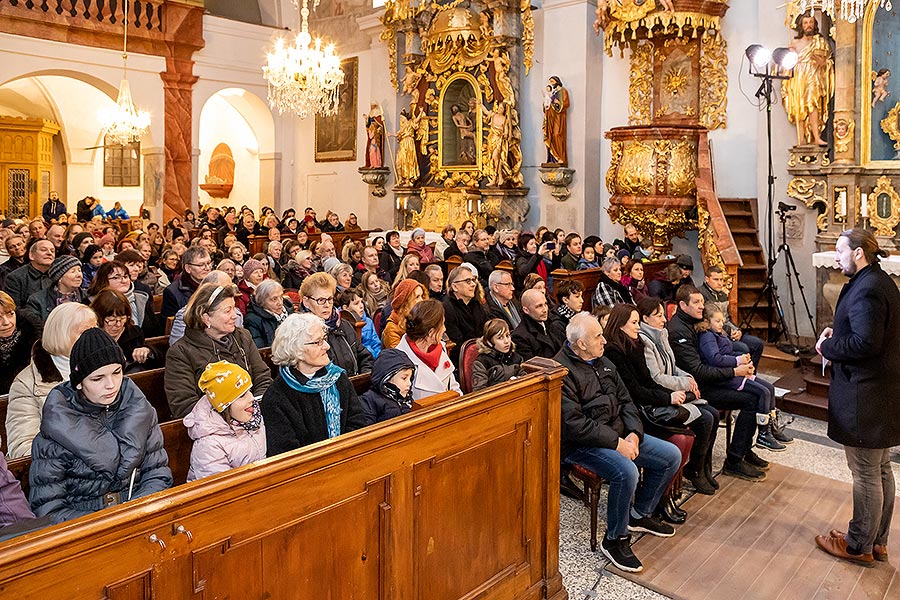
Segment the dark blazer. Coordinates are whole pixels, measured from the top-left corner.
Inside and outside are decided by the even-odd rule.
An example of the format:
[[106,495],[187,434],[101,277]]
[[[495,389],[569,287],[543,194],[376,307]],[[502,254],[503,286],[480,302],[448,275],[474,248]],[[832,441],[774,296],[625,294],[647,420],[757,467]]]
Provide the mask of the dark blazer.
[[[506,321],[511,331],[517,327],[519,323],[512,323],[510,316],[506,311],[494,298],[492,294],[488,291],[486,302],[486,307],[488,310],[490,319],[500,318]],[[524,314],[518,301],[512,299],[509,303],[511,310],[518,315],[520,322]]]
[[491,249],[485,252],[478,250],[473,250],[466,253],[463,257],[463,261],[471,263],[478,271],[479,279],[486,290],[488,286],[487,284],[490,274],[495,268],[500,261],[500,256]]
[[517,352],[522,356],[524,362],[536,356],[547,358],[553,358],[563,345],[565,340],[560,338],[550,326],[549,320],[545,323],[547,332],[545,333],[538,322],[523,313],[521,324],[512,331],[512,340],[515,344]]
[[835,311],[832,337],[824,341],[820,347],[822,356],[833,362],[829,398],[828,437],[847,446],[878,449],[900,444],[900,351],[900,292],[890,277],[875,263],[856,273],[842,288]]

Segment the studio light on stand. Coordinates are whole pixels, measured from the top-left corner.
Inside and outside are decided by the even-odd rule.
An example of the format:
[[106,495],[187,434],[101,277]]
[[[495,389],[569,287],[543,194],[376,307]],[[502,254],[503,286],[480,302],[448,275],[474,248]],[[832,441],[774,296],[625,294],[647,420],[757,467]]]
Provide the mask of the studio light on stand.
[[[762,81],[754,97],[765,104],[767,132],[767,262],[766,284],[740,326],[745,329],[749,326],[763,299],[769,300],[768,330],[772,331],[773,325],[778,325],[775,334],[769,341],[775,343],[784,335],[787,341],[787,351],[793,354],[799,353],[799,330],[792,335],[786,324],[783,309],[774,279],[774,268],[782,251],[786,257],[786,268],[790,301],[795,325],[797,321],[796,306],[792,281],[796,282],[810,322],[811,331],[815,331],[814,323],[796,265],[786,240],[787,213],[797,208],[781,202],[775,211],[775,181],[772,146],[772,110],[774,91],[773,82],[791,79],[798,59],[797,53],[789,48],[777,48],[771,51],[761,44],[752,44],[744,51],[749,63],[749,73]],[[781,242],[776,248],[774,238],[774,216],[777,211],[780,220],[782,235]]]

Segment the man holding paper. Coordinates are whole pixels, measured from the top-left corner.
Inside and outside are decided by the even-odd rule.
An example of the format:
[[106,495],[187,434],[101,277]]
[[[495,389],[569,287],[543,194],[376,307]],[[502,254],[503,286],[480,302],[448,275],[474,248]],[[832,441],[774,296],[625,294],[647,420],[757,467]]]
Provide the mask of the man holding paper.
[[836,260],[844,274],[850,278],[841,291],[835,311],[833,328],[826,328],[819,337],[815,350],[832,364],[829,403],[828,437],[843,445],[853,480],[853,515],[846,533],[836,530],[816,537],[816,545],[829,554],[865,566],[873,566],[875,560],[887,562],[887,541],[894,505],[895,487],[888,449],[900,443],[900,295],[897,286],[879,265],[879,258],[888,254],[879,248],[875,236],[866,229],[855,228],[842,232],[836,243]]

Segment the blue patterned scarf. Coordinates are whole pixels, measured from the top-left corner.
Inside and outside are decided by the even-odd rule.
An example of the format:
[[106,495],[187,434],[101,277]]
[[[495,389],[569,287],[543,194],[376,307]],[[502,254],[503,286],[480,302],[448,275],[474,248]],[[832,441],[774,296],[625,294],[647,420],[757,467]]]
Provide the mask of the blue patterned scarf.
[[338,436],[341,432],[340,416],[341,412],[340,398],[336,385],[337,380],[346,371],[333,363],[329,363],[326,368],[326,373],[319,377],[313,377],[303,384],[294,376],[289,367],[281,366],[280,373],[282,378],[290,388],[296,391],[312,394],[316,393],[320,394],[324,408],[329,439]]

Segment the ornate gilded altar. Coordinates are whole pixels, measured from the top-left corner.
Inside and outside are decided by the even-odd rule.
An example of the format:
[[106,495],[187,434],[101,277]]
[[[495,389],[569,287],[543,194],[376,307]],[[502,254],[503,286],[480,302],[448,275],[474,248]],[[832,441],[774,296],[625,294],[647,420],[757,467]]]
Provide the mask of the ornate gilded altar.
[[[441,4],[435,0],[422,0],[413,7],[408,0],[389,0],[384,8],[382,40],[388,41],[392,81],[402,96],[410,96],[409,108],[402,117],[395,192],[398,223],[412,223],[430,230],[440,230],[449,222],[457,223],[467,219],[503,227],[520,226],[528,212],[527,189],[523,187],[521,141],[518,98],[518,72],[530,67],[534,32],[530,4],[527,0],[474,0],[465,6],[457,2]],[[397,53],[401,40],[406,51],[401,58],[402,74],[397,70]]]
[[[606,176],[606,185],[611,195],[608,213],[614,222],[634,224],[643,235],[653,240],[654,249],[661,252],[671,250],[671,238],[697,226],[698,214],[709,216],[708,202],[718,204],[714,194],[706,131],[726,127],[727,58],[725,41],[720,32],[720,21],[729,6],[724,0],[685,0],[613,1],[600,0],[595,29],[603,31],[606,50],[611,55],[613,46],[630,46],[629,125],[608,130],[606,137],[611,140],[612,161]],[[726,246],[731,234],[725,231],[715,236],[700,236],[704,265],[729,263],[729,273],[733,274],[740,257],[723,260],[719,246]],[[723,219],[714,219],[710,227],[722,227]],[[705,181],[702,193],[698,189],[697,181]]]

